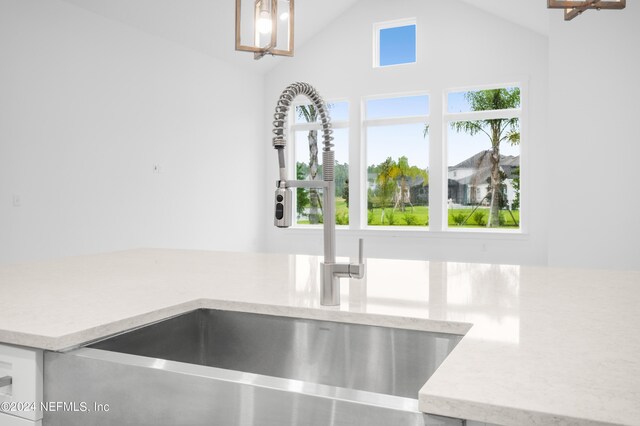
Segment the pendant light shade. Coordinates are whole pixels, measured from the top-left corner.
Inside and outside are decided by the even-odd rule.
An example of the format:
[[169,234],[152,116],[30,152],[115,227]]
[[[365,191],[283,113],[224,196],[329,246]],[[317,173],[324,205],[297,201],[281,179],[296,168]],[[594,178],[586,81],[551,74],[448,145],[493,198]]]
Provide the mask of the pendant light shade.
[[294,0],[236,0],[236,30],[235,50],[253,52],[255,59],[260,59],[266,55],[293,56],[294,30]]
[[583,13],[585,10],[592,9],[600,10],[603,9],[624,9],[626,6],[626,0],[584,0],[580,1],[570,0],[548,0],[548,8],[555,9],[565,9],[565,20],[568,21]]

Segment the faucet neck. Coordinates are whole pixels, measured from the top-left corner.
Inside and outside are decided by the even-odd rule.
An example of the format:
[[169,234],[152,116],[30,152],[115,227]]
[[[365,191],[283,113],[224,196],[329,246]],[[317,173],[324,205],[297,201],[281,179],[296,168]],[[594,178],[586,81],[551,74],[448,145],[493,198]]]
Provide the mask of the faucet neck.
[[[322,265],[322,274],[321,305],[338,306],[340,302],[340,277],[354,277],[361,278],[364,273],[364,265],[342,265],[336,264],[335,217],[335,182],[334,177],[335,157],[330,119],[325,103],[315,89],[307,83],[293,83],[282,92],[275,110],[273,126],[273,146],[278,152],[278,157],[280,172],[279,188],[276,192],[276,201],[282,204],[276,204],[276,226],[283,227],[290,227],[291,217],[284,214],[284,206],[291,198],[289,187],[323,187],[323,207],[324,261]],[[294,100],[299,95],[306,95],[315,108],[322,127],[324,145],[322,154],[323,168],[323,182],[313,181],[287,181],[286,158],[284,152],[286,144],[286,131],[285,126],[289,110]]]
[[275,109],[273,125],[273,146],[278,152],[279,172],[281,185],[285,188],[287,179],[286,164],[286,157],[284,151],[286,144],[286,122],[289,110],[296,97],[300,95],[306,96],[315,108],[322,127],[323,141],[323,180],[326,184],[323,191],[324,241],[324,249],[325,263],[335,263],[335,184],[334,177],[335,155],[333,149],[333,139],[330,118],[326,105],[317,90],[307,83],[298,82],[290,85],[282,92]]
[[288,112],[295,98],[300,95],[304,95],[308,98],[315,108],[322,127],[324,148],[323,146],[323,151],[331,151],[333,146],[332,142],[333,140],[330,118],[326,105],[317,90],[307,83],[299,82],[290,85],[283,91],[278,101],[275,109],[273,125],[273,132],[275,136],[273,138],[273,147],[278,149],[286,147],[286,136],[285,129]]

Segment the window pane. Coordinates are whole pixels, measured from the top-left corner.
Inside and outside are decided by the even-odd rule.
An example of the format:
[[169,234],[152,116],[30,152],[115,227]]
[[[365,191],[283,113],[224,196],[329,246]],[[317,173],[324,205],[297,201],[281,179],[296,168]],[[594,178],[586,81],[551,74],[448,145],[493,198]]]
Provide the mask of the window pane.
[[[497,119],[477,121],[451,122],[448,131],[448,226],[454,228],[466,227],[477,228],[500,228],[519,229],[520,179],[520,148],[519,141],[520,123],[518,118],[512,119]],[[496,140],[493,139],[494,132],[495,128]]]
[[399,117],[424,116],[429,114],[429,97],[426,95],[419,95],[415,96],[410,96],[391,98],[373,99],[366,101],[366,119],[391,118]]
[[[295,108],[295,124],[314,122],[318,122],[319,118],[314,106],[310,105],[300,105]],[[327,106],[331,120],[334,121],[347,121],[349,112],[348,109],[348,102],[344,101],[345,102],[340,102],[328,103]]]
[[448,113],[509,109],[520,108],[520,89],[517,87],[505,87],[507,88],[492,89],[475,91],[453,92],[448,94]]
[[[314,176],[316,180],[322,180],[322,132],[315,130],[309,131],[297,131],[295,135],[295,145],[296,179],[303,180],[311,180]],[[341,225],[348,225],[349,221],[348,210],[348,129],[334,129],[334,142],[335,160],[334,173],[336,188],[336,224]],[[322,223],[322,189],[317,190],[296,188],[296,215],[298,224],[313,224]],[[316,156],[312,159],[310,145],[317,141]]]
[[416,24],[411,25],[380,29],[379,31],[379,66],[384,66],[411,63],[416,63]]
[[337,102],[333,103],[328,103],[328,107],[330,115],[332,121],[348,121],[349,115],[348,102]]
[[425,124],[412,124],[368,127],[367,132],[368,213],[367,221],[370,226],[428,226],[428,196],[429,192],[428,179],[429,152],[428,139],[428,132],[425,132]]

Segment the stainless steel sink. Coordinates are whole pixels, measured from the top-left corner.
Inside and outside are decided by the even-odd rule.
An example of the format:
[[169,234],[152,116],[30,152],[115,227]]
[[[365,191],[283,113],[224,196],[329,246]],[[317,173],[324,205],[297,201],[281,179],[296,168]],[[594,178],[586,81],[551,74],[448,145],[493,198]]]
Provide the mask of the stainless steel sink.
[[45,425],[225,425],[310,425],[458,425],[461,421],[426,415],[418,411],[418,391],[459,341],[461,336],[400,329],[216,310],[197,310],[64,353],[45,352],[45,400],[84,403],[89,411],[45,411]]

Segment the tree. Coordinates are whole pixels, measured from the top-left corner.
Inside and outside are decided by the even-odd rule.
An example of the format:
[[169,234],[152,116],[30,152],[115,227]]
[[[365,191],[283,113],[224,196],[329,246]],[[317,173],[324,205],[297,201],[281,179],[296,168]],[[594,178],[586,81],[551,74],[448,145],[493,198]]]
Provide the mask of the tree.
[[390,171],[390,176],[395,180],[400,182],[400,195],[399,202],[401,211],[405,212],[405,199],[409,199],[409,189],[407,185],[407,180],[411,178],[412,179],[419,177],[423,177],[423,186],[428,185],[428,175],[426,171],[415,166],[409,166],[408,159],[405,155],[398,159],[398,162],[394,164]]
[[342,193],[342,197],[345,201],[347,207],[349,207],[349,181],[348,177],[345,181],[344,188],[343,186]]
[[341,164],[336,160],[334,168],[335,192],[336,197],[344,197],[344,190],[348,177],[349,172],[348,167],[348,163]]
[[[499,204],[499,209],[509,208],[508,201],[506,196],[507,186],[503,183],[507,178],[506,174],[501,170],[499,171],[500,179],[500,183],[498,187],[495,192],[497,196],[497,201],[495,202]],[[492,198],[494,193],[491,180],[491,176],[486,179],[487,187],[487,199],[492,203]]]
[[[304,188],[297,188],[296,204],[297,202],[296,210],[299,216],[305,216],[305,209],[309,203],[309,198]],[[296,165],[296,179],[301,180],[305,179],[307,173],[306,168],[304,163],[297,162]]]
[[[318,130],[309,130],[308,134],[309,154],[309,175],[312,180],[316,180],[318,173]],[[309,188],[309,203],[310,207],[309,214],[309,220],[310,224],[316,224],[320,223],[319,210],[320,203],[319,198],[318,189],[314,188]],[[302,105],[298,107],[299,117],[304,118],[306,122],[311,123],[316,122],[318,115],[318,111],[314,105]]]
[[379,189],[379,195],[382,212],[381,213],[381,223],[384,223],[385,208],[387,200],[390,200],[396,185],[395,184],[392,174],[392,170],[397,166],[390,156],[384,162],[377,166],[377,172],[376,183]]
[[[490,175],[491,198],[489,219],[487,223],[487,227],[499,227],[499,217],[500,203],[497,198],[503,196],[499,190],[502,182],[500,174],[500,144],[506,141],[514,145],[519,144],[520,140],[519,123],[519,118],[489,119],[471,121],[460,121],[451,123],[451,127],[458,132],[465,132],[472,136],[481,133],[486,135],[489,139],[491,144],[490,155],[491,170]],[[520,88],[501,88],[466,92],[465,97],[473,111],[498,110],[516,108],[520,107]]]
[[519,210],[520,206],[520,167],[513,168],[512,174],[513,178],[512,183],[515,193],[515,196],[511,206],[511,210]]

